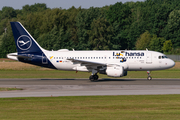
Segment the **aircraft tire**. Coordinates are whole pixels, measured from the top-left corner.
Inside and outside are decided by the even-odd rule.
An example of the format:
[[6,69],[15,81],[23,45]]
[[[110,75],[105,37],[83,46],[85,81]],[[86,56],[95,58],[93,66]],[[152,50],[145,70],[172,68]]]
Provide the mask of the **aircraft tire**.
[[89,78],[90,81],[93,82],[98,81],[99,76],[97,75],[91,75]]
[[98,81],[99,76],[98,75],[94,75],[94,81]]
[[152,78],[153,77],[149,76],[148,75],[147,80],[151,81],[149,80],[152,80]]
[[93,81],[94,79],[93,75],[92,74],[89,78],[90,81]]

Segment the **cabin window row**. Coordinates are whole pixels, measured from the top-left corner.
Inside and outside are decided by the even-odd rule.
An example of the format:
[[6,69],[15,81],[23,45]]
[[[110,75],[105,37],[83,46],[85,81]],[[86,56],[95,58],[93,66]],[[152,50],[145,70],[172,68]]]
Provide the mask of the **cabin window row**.
[[[67,57],[67,59],[107,59],[108,57]],[[126,57],[126,59],[141,59],[141,57]],[[66,57],[54,57],[54,59],[64,59],[65,58],[66,60]],[[122,57],[112,57],[114,59],[122,59]],[[111,59],[111,57],[109,57],[109,59]],[[124,58],[124,57],[123,56],[123,58]]]
[[[67,59],[65,58],[70,59],[108,59],[105,57],[54,57],[54,59],[65,59],[63,58]],[[111,59],[111,57],[108,58]]]
[[141,59],[143,57],[113,57],[113,59],[125,59],[123,58],[130,59]]

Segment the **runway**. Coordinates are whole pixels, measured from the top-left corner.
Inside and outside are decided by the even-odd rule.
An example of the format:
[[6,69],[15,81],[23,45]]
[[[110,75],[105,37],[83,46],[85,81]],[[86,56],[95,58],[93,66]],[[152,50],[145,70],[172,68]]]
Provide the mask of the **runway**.
[[0,94],[0,98],[15,97],[48,97],[55,96],[53,97],[60,96],[82,96],[101,95],[147,95],[168,94],[180,94],[180,79],[154,79],[150,81],[149,81],[145,79],[101,79],[97,82],[91,82],[87,79],[47,79],[40,79],[36,78],[38,79],[0,79],[0,87],[10,87],[23,88],[23,90],[19,91],[1,91]]

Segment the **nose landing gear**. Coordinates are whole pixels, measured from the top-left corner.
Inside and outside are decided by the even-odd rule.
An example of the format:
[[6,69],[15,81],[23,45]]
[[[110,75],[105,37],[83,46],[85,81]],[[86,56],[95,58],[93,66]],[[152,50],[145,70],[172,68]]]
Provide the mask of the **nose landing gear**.
[[148,80],[152,80],[152,77],[150,75],[150,71],[147,71],[148,76],[147,79]]

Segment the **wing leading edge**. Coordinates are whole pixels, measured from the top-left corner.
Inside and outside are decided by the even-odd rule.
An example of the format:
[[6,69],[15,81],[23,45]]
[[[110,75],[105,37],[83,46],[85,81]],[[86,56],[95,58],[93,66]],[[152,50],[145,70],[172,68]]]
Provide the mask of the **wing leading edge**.
[[82,64],[80,65],[91,66],[106,66],[107,64],[106,63],[102,63],[89,61],[80,60],[74,59],[68,59],[66,60],[70,60],[70,61],[75,63],[76,62]]

